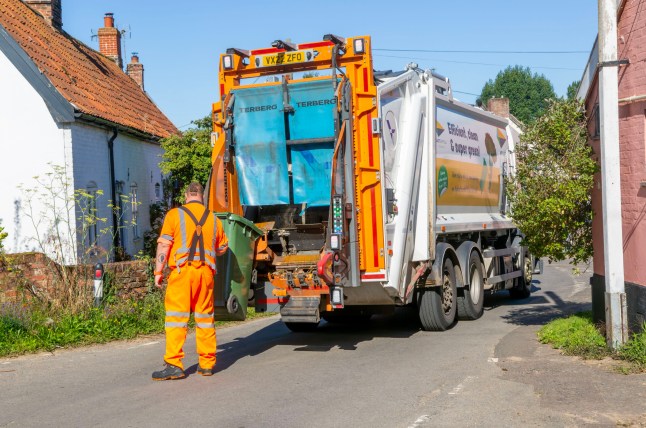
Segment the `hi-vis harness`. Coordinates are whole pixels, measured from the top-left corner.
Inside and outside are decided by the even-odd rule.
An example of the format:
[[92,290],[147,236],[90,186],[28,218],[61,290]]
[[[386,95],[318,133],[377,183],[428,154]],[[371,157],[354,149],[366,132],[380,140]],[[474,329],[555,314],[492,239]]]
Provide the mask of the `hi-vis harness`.
[[[215,260],[215,252],[205,248],[204,241],[204,236],[202,233],[202,229],[211,213],[207,208],[199,221],[191,211],[184,206],[179,206],[179,216],[182,245],[175,253],[175,261],[178,273],[180,270],[180,266],[187,262],[194,266],[196,265],[192,262],[200,261],[199,267],[206,264],[216,271]],[[195,231],[191,239],[190,247],[187,247],[187,239],[185,214],[189,217],[195,226]],[[216,233],[215,229],[217,225],[214,217],[214,233]],[[199,258],[195,255],[199,246]]]

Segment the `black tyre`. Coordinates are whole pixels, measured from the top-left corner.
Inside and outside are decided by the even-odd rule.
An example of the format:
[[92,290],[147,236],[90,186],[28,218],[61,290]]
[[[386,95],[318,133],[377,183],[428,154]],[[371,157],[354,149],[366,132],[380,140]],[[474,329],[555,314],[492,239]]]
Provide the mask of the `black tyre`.
[[435,287],[421,291],[417,299],[419,319],[423,330],[430,331],[443,331],[452,326],[456,318],[457,294],[455,272],[453,262],[448,258],[443,262],[442,283],[440,287]]
[[522,299],[529,298],[531,294],[533,273],[533,258],[530,254],[526,254],[524,258],[523,275],[515,279],[514,286],[510,291],[510,297],[514,299]]
[[476,251],[472,251],[469,258],[468,267],[469,283],[468,287],[461,288],[458,292],[457,303],[458,318],[462,320],[475,320],[481,317],[483,313],[484,293],[484,276],[482,263],[478,254]]
[[290,331],[295,332],[311,332],[316,330],[318,326],[318,323],[310,323],[288,322],[284,322],[285,325]]

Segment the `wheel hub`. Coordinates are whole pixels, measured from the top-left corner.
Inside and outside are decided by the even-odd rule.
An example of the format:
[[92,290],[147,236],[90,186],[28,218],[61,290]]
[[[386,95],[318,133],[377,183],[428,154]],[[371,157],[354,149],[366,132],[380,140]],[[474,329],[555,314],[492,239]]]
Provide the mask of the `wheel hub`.
[[449,276],[445,275],[443,284],[442,297],[442,308],[445,313],[449,313],[452,307],[453,295],[453,290],[451,286],[451,282]]

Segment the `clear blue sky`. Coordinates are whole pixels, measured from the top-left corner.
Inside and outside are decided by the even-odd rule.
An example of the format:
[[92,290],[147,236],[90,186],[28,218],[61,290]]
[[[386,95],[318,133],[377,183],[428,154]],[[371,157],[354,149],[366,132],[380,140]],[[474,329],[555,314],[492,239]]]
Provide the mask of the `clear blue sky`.
[[[371,35],[374,49],[407,49],[497,51],[585,51],[585,53],[559,54],[426,53],[375,51],[375,70],[401,70],[411,60],[423,68],[432,68],[451,79],[454,90],[479,95],[484,84],[506,66],[520,64],[548,77],[558,95],[564,95],[569,84],[580,78],[597,32],[597,4],[588,0],[545,0],[541,1],[479,0],[372,1],[330,0],[323,2],[266,1],[256,0],[225,2],[210,0],[169,1],[151,0],[62,0],[64,30],[97,50],[99,42],[91,36],[102,26],[104,12],[114,12],[117,27],[131,31],[126,36],[124,62],[128,62],[132,51],[138,52],[145,69],[145,85],[148,93],[175,124],[183,130],[193,120],[209,114],[211,103],[218,98],[217,69],[219,55],[229,47],[252,49],[270,46],[272,40],[290,38],[297,43],[321,40],[324,34],[332,33],[344,36]],[[457,97],[474,104],[476,96],[458,92]]]

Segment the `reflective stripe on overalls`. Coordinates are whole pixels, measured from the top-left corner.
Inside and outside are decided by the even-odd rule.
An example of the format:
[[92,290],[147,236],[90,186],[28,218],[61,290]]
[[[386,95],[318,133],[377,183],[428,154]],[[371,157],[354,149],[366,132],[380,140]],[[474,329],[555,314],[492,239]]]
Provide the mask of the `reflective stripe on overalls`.
[[[205,248],[204,237],[202,233],[202,229],[209,217],[210,211],[206,208],[199,222],[195,216],[188,208],[181,206],[178,210],[180,226],[181,241],[180,246],[175,252],[175,264],[179,273],[182,267],[186,262],[193,262],[198,261],[202,264],[208,265],[214,272],[216,271],[215,258],[215,253],[212,249]],[[189,244],[186,231],[186,219],[187,215],[195,225],[196,229]],[[214,223],[215,228],[218,223]]]

